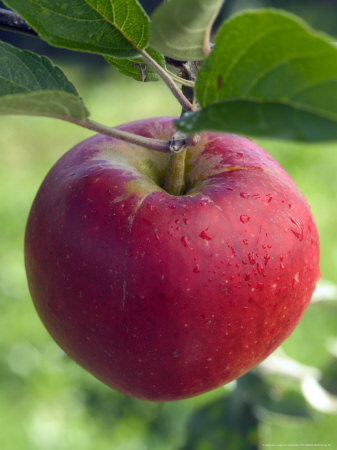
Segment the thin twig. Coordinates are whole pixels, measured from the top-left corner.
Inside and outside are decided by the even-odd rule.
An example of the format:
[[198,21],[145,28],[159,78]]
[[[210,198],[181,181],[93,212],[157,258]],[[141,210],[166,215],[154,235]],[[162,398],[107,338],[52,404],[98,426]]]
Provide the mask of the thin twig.
[[92,120],[88,118],[84,119],[67,118],[62,118],[62,119],[88,129],[129,143],[137,145],[156,151],[164,153],[179,153],[182,149],[188,145],[196,145],[199,139],[191,138],[190,136],[186,136],[178,132],[169,140],[149,138],[134,134],[114,127],[110,127]]
[[159,139],[149,138],[134,134],[114,127],[110,127],[99,123],[87,118],[82,120],[80,119],[72,119],[67,119],[68,121],[83,127],[91,130],[126,142],[144,147],[153,150],[165,153],[171,153],[170,146],[170,141],[163,140]]
[[193,88],[195,87],[195,83],[193,81],[187,80],[183,78],[178,75],[175,74],[168,70],[166,70],[167,72],[171,77],[175,81],[178,83],[182,84],[181,85]]
[[138,50],[140,53],[143,59],[162,79],[166,84],[184,109],[188,111],[193,109],[193,106],[181,91],[175,83],[169,74],[144,50]]

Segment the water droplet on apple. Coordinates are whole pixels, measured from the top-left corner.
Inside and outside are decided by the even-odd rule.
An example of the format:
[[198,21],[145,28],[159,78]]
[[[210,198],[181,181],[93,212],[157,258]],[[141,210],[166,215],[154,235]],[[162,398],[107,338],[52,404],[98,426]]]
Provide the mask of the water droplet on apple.
[[204,230],[199,234],[199,238],[200,237],[203,239],[208,240],[212,240],[212,239],[206,232],[206,230]]
[[242,241],[244,245],[248,245],[248,239],[245,239]]
[[264,270],[263,266],[261,266],[258,262],[257,264],[257,271],[259,274],[263,274]]
[[303,228],[299,220],[291,217],[289,218],[292,223],[291,231],[297,239],[298,238],[301,242],[303,239]]
[[234,246],[232,246],[227,242],[226,241],[227,246],[228,246],[232,253],[232,258],[236,256],[236,253],[233,247]]
[[281,262],[280,265],[281,270],[284,270],[285,268],[284,264]]
[[241,215],[240,217],[240,221],[244,224],[246,224],[250,219],[251,218],[247,215]]
[[241,192],[240,195],[242,198],[247,199],[250,197],[250,194],[246,192]]
[[186,236],[182,236],[181,239],[181,241],[184,247],[188,247],[189,243],[189,241],[187,237]]
[[199,264],[195,264],[197,265],[193,268],[193,272],[196,273],[200,273],[200,268]]
[[300,272],[297,272],[294,277],[293,280],[292,287],[295,288],[296,288],[296,287],[298,284],[300,280],[299,273]]
[[248,259],[251,265],[252,263],[252,265],[255,264],[255,260],[254,256],[250,253],[248,253]]

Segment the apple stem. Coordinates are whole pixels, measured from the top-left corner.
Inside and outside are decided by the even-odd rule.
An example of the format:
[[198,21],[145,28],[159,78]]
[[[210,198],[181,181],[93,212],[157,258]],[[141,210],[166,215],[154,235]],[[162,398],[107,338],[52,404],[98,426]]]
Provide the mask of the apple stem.
[[[178,147],[174,145],[175,138],[181,138],[184,136],[178,131],[171,140],[171,145],[170,147],[173,152],[170,157],[164,185],[164,188],[169,194],[178,196],[183,194],[185,186],[185,162],[187,150],[187,145],[196,145],[199,138],[198,136],[185,136],[185,146]],[[182,85],[182,92],[183,95],[191,106],[182,105],[182,116],[185,112],[198,108],[194,101],[194,91],[193,87],[196,79],[196,75],[200,64],[198,61],[189,61],[184,63],[182,71],[182,78],[184,78],[188,81],[194,84],[188,85]]]
[[172,153],[170,157],[163,188],[170,194],[173,195],[178,196],[183,194],[185,186],[185,164],[187,148],[189,146],[195,146],[199,141],[199,135],[187,136],[177,130],[169,142],[169,148]]
[[169,194],[176,196],[182,195],[185,185],[185,164],[186,154],[187,148],[186,147],[178,153],[172,154],[169,160],[169,164],[165,179],[164,188]]
[[184,135],[178,131],[169,141],[158,139],[148,138],[121,130],[117,128],[104,125],[87,118],[85,119],[77,119],[71,118],[66,120],[83,127],[102,134],[153,150],[171,154],[163,188],[170,194],[177,196],[182,195],[185,185],[185,163],[187,146],[194,145],[198,142],[198,138]]

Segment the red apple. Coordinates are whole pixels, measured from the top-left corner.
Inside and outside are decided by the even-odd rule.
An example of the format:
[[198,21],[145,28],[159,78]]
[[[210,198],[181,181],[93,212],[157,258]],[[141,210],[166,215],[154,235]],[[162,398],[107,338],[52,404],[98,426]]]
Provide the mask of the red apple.
[[[182,399],[213,389],[242,375],[268,356],[293,330],[309,302],[319,275],[319,243],[316,227],[305,198],[285,171],[262,149],[248,139],[236,135],[205,132],[197,146],[188,150],[185,193],[181,196],[171,196],[162,187],[169,156],[101,135],[88,139],[74,147],[57,162],[45,179],[32,206],[26,230],[25,259],[30,291],[39,315],[52,337],[69,356],[103,382],[122,393],[147,400],[162,401]],[[157,118],[126,124],[122,129],[148,137],[167,139],[174,133],[173,118]]]

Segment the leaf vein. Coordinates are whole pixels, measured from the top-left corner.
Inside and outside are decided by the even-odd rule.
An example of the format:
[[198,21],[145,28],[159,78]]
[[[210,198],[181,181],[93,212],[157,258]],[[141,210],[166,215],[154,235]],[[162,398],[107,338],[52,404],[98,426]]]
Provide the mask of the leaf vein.
[[[247,42],[247,46],[242,49],[237,55],[237,57],[233,59],[232,63],[228,65],[227,71],[222,75],[223,85],[228,78],[231,73],[241,60],[249,51],[255,44],[268,36],[276,31],[283,30],[288,27],[281,26],[277,26],[271,28],[266,31],[262,31],[260,34],[256,35],[255,39],[250,40],[252,41]],[[206,80],[203,98],[204,99],[203,103],[205,104],[205,99],[207,99],[207,94],[212,83],[211,77]]]
[[266,70],[262,72],[254,79],[252,81],[245,90],[244,94],[249,94],[250,91],[255,87],[257,83],[261,81],[273,72],[290,62],[298,61],[310,58],[310,57],[314,58],[320,55],[323,55],[327,52],[314,53],[310,53],[303,56],[303,54],[299,54],[293,55],[290,58],[289,56],[285,59],[281,61],[277,61],[275,65],[270,67]]

